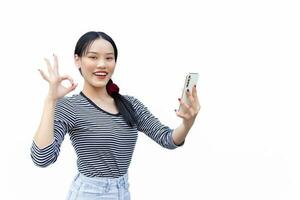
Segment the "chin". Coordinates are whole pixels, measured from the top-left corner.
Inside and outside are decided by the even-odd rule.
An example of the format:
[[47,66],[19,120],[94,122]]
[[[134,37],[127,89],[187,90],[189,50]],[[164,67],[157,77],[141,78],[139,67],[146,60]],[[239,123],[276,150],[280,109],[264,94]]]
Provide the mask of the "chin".
[[106,87],[107,84],[110,79],[110,77],[106,77],[106,78],[102,80],[96,79],[93,78],[86,82],[89,84],[89,85],[95,88],[101,88]]
[[102,82],[98,81],[93,83],[93,86],[99,88],[106,87],[106,86],[108,82],[108,80],[104,80],[106,81],[100,81]]
[[107,82],[103,83],[95,83],[91,85],[94,87],[99,88],[106,87]]

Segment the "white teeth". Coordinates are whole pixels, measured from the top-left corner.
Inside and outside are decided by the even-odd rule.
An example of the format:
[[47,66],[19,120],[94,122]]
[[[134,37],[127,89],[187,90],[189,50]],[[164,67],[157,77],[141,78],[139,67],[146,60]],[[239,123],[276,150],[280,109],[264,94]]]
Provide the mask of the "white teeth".
[[99,72],[95,72],[97,73],[93,73],[98,76],[103,76],[107,75],[107,73]]

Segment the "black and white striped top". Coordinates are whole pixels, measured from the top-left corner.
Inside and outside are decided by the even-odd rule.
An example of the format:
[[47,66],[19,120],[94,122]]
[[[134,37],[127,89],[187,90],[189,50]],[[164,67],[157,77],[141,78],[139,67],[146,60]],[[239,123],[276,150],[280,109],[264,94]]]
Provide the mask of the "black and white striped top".
[[69,134],[71,141],[77,155],[77,165],[79,172],[89,177],[109,177],[114,178],[122,176],[127,172],[138,136],[138,131],[143,132],[163,147],[173,149],[179,146],[174,144],[172,137],[173,130],[163,124],[154,116],[148,110],[139,100],[131,96],[125,95],[125,98],[129,100],[137,113],[138,123],[133,127],[128,126],[120,113],[116,114],[109,113],[103,110],[82,93],[69,97],[65,97],[58,100],[56,105],[54,119],[54,135],[55,139],[53,143],[45,148],[41,149],[33,142],[31,149],[31,156],[34,163],[39,166],[44,167],[48,166],[56,161],[60,151],[60,147],[66,134]]

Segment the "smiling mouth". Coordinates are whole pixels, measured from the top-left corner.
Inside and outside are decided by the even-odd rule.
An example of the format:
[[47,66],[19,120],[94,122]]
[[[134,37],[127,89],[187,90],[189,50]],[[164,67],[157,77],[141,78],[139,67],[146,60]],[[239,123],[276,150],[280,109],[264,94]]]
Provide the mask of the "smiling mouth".
[[92,73],[99,78],[105,79],[104,78],[109,74],[106,72],[94,72],[96,73]]

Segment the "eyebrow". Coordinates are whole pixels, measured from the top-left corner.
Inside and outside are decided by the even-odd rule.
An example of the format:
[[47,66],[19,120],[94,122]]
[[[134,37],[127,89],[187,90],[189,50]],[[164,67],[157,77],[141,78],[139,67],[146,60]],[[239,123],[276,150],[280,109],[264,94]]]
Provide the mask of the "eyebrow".
[[[96,52],[90,51],[86,52],[88,53],[99,54]],[[106,53],[106,55],[114,55],[114,53]]]

